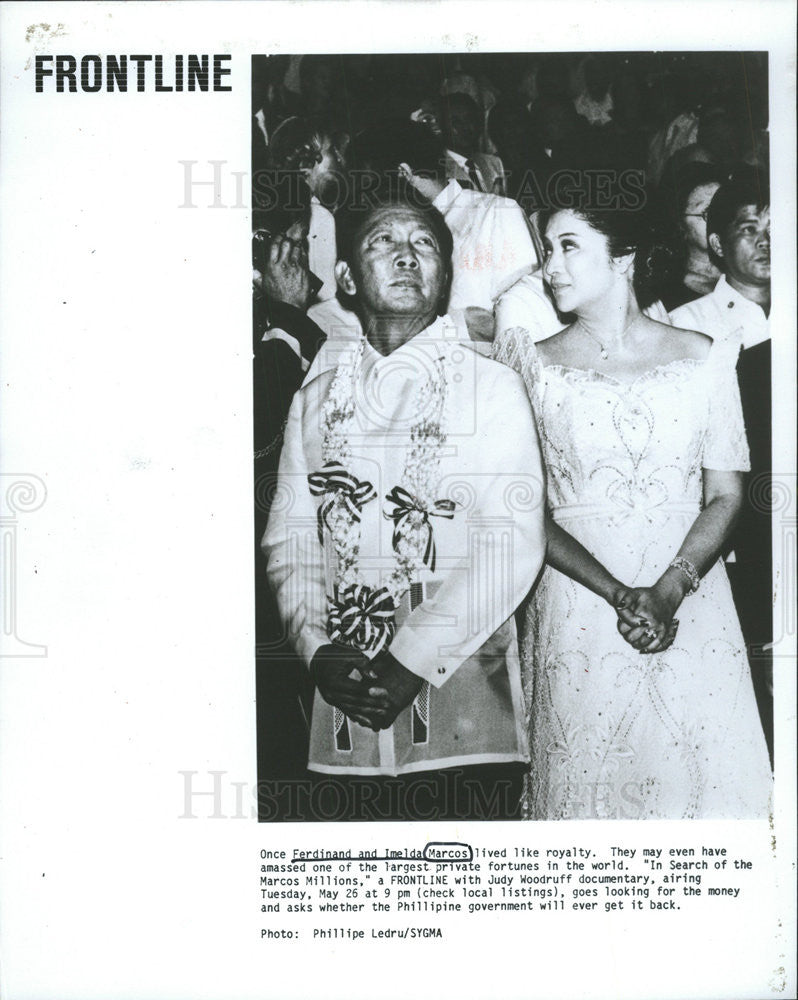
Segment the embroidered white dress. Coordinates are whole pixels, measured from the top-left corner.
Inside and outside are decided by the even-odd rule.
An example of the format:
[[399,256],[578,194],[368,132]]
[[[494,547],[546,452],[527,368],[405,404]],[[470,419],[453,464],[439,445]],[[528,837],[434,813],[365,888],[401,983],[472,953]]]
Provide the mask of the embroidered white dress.
[[[522,806],[525,817],[535,819],[604,818],[752,818],[767,815],[772,780],[741,633],[723,563],[719,560],[704,578],[697,593],[686,597],[677,614],[681,624],[673,646],[659,655],[639,654],[618,635],[614,612],[602,599],[548,566],[528,606],[521,653],[532,764]],[[495,357],[522,373],[533,405],[547,469],[547,499],[552,516],[627,586],[651,586],[673,559],[702,506],[702,468],[747,471],[748,454],[734,369],[734,351],[715,346],[706,361],[684,359],[655,369],[627,384],[597,372],[543,365],[528,333],[515,329],[496,344]]]

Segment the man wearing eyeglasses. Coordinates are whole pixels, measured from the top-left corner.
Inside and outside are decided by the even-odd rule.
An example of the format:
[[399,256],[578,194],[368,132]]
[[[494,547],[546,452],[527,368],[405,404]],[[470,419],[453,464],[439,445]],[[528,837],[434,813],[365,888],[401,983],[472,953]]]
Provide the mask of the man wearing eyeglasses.
[[722,185],[713,198],[707,213],[707,234],[709,247],[722,273],[713,291],[674,310],[670,315],[674,326],[703,332],[716,340],[734,339],[745,350],[769,340],[770,284],[770,217],[769,194],[766,180],[752,171]]

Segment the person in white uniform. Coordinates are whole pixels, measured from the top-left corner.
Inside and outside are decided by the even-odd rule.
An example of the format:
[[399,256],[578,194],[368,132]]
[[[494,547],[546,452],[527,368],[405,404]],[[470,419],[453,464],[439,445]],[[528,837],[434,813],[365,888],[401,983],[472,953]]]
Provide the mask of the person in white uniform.
[[747,173],[721,186],[715,194],[707,210],[707,239],[710,248],[723,273],[711,292],[672,311],[669,315],[674,326],[698,331],[710,336],[717,342],[731,341],[740,349],[747,350],[770,339],[769,320],[771,291],[770,220],[769,192],[764,181],[755,174]]
[[738,353],[737,372],[751,454],[751,472],[741,514],[731,538],[726,564],[744,634],[759,710],[772,761],[773,757],[773,698],[772,547],[771,350],[770,327],[771,286],[769,185],[766,178],[748,169],[720,187],[711,201],[707,215],[708,242],[723,272],[712,292],[671,312],[673,325],[699,330]]
[[294,398],[286,429],[277,490],[262,545],[287,635],[316,682],[308,767],[319,775],[334,776],[339,797],[355,788],[380,800],[386,781],[395,781],[384,818],[504,818],[514,815],[527,752],[514,613],[531,589],[544,559],[541,462],[533,418],[521,377],[510,369],[464,348],[449,318],[441,314],[451,276],[452,238],[438,210],[396,196],[363,212],[339,213],[337,280],[357,310],[365,334],[340,366],[306,383]]

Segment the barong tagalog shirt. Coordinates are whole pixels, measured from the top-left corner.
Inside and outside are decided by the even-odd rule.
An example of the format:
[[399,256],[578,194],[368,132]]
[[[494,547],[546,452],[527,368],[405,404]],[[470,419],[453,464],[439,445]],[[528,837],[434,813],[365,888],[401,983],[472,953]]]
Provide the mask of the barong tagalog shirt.
[[[531,588],[544,560],[543,474],[532,410],[521,378],[510,369],[464,348],[449,317],[444,317],[386,357],[362,340],[359,359],[307,382],[295,396],[288,419],[277,488],[263,544],[270,579],[289,638],[308,666],[319,647],[333,639],[358,646],[369,658],[386,648],[409,670],[425,680],[418,695],[389,728],[378,733],[354,723],[315,692],[308,767],[319,772],[393,775],[459,765],[528,760],[514,613]],[[330,401],[351,399],[351,418],[337,428],[344,460],[330,463]]]
[[744,296],[727,282],[725,275],[721,275],[713,291],[702,297],[679,307],[670,313],[670,320],[674,327],[693,330],[709,335],[716,342],[731,342],[739,349],[747,349],[770,339],[769,319],[760,305]]

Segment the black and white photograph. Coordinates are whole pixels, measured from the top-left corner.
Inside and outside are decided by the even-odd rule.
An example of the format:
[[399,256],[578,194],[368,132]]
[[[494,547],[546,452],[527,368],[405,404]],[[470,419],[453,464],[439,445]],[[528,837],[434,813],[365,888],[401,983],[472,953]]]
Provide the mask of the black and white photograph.
[[755,1000],[796,995],[796,314],[795,0],[224,0],[0,2],[0,997],[4,1000],[575,1000]]
[[585,53],[254,56],[252,64],[255,504],[260,775],[263,819],[745,819],[768,815],[772,786],[770,346],[770,233],[767,52]]

